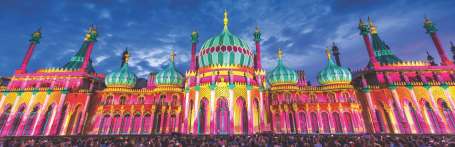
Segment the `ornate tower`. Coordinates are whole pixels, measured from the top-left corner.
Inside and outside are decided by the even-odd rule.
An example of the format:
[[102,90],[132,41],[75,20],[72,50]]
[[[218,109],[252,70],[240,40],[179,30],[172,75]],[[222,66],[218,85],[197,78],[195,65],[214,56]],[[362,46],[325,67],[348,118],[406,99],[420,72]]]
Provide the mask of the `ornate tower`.
[[40,28],[32,34],[32,38],[28,41],[30,42],[27,52],[19,69],[15,71],[17,72],[15,73],[24,73],[26,72],[26,68],[28,64],[30,59],[32,56],[34,50],[37,44],[39,44],[41,37],[41,28]]
[[256,69],[262,69],[261,60],[261,48],[260,44],[261,38],[261,33],[258,26],[257,28],[256,26],[256,30],[253,34],[256,47]]
[[371,44],[368,34],[370,33],[370,29],[368,25],[364,23],[362,19],[360,19],[358,29],[360,30],[360,34],[362,35],[364,42],[367,48],[368,53],[370,60],[371,65],[374,67],[379,67],[380,65],[376,58],[375,53]]
[[84,38],[83,44],[82,45],[78,52],[71,59],[67,64],[65,64],[63,68],[67,69],[84,71],[90,72],[94,72],[94,69],[91,63],[90,56],[97,38],[97,32],[95,26],[91,25],[93,26],[90,26]]
[[444,49],[441,44],[440,40],[437,34],[438,29],[436,27],[428,17],[425,17],[424,24],[424,28],[426,29],[426,33],[430,35],[436,48],[441,59],[441,64],[444,65],[453,65],[453,62],[449,60],[446,54]]
[[335,59],[336,64],[339,66],[341,66],[340,57],[339,58],[340,52],[339,54],[339,49],[333,41],[332,49],[332,53]]
[[198,39],[198,33],[195,31],[194,30],[191,34],[191,40],[192,44],[191,53],[191,57],[190,70],[195,71],[197,67],[196,62],[196,50]]

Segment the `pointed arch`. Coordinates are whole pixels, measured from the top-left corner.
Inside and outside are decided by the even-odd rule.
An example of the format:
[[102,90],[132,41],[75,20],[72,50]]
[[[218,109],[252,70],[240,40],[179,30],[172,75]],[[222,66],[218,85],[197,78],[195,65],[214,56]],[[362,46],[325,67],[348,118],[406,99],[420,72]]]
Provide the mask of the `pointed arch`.
[[453,112],[449,106],[446,101],[441,98],[441,99],[438,100],[438,102],[440,109],[442,112],[450,129],[453,129],[451,130],[455,131],[455,117]]
[[227,134],[229,131],[229,114],[230,116],[229,111],[228,104],[227,100],[223,97],[219,98],[218,97],[216,112],[216,125],[218,134]]
[[11,104],[6,104],[2,113],[0,117],[0,132],[3,132],[4,127],[5,129],[6,123],[8,118],[11,113]]
[[69,118],[70,118],[68,123],[65,135],[69,135],[73,133],[72,132],[76,130],[76,127],[78,124],[77,120],[79,119],[75,117],[78,117],[78,113],[80,108],[80,105],[77,105],[74,109],[72,113],[70,114]]
[[131,123],[131,133],[129,134],[139,134],[138,130],[139,131],[141,127],[141,125],[143,125],[141,121],[141,114],[142,113],[138,112],[134,115],[132,122]]
[[207,98],[203,97],[200,102],[200,105],[198,117],[197,120],[198,118],[198,134],[204,134],[206,132],[207,116],[207,108],[208,102]]
[[246,104],[245,100],[241,97],[238,97],[236,101],[237,105],[240,110],[240,120],[241,124],[240,122],[241,130],[242,134],[248,134],[248,118]]
[[335,132],[338,133],[343,133],[342,127],[341,120],[340,116],[338,112],[334,112],[332,113],[333,117],[333,120],[335,124],[334,123],[335,127]]
[[319,133],[319,131],[318,118],[316,112],[311,112],[311,118],[312,132],[315,133]]
[[32,132],[34,121],[35,123],[37,113],[40,107],[40,104],[36,104],[33,108],[29,115],[28,119],[27,119],[25,124],[24,126],[23,135],[32,135],[31,132]]
[[25,112],[24,112],[27,106],[25,103],[23,104],[21,104],[21,105],[16,112],[11,128],[9,130],[9,136],[13,136],[15,135],[18,128],[21,122],[23,116]]
[[44,131],[47,129],[50,122],[51,117],[53,112],[53,109],[55,104],[50,104],[52,105],[49,105],[43,117],[40,122],[42,123],[38,125],[40,126],[39,130],[39,135],[45,135],[46,132]]
[[431,124],[432,124],[435,133],[441,133],[441,126],[440,126],[438,118],[436,113],[430,103],[426,101],[424,101],[424,105]]
[[344,113],[346,128],[347,133],[354,133],[354,128],[352,118],[351,113],[347,112],[344,112]]
[[150,129],[152,125],[151,116],[149,113],[146,113],[142,121],[141,132],[142,134],[146,134],[149,133]]
[[120,134],[127,134],[129,130],[130,126],[131,118],[129,113],[125,113],[122,119],[121,125],[119,126],[120,132]]
[[305,112],[300,112],[299,115],[300,121],[301,133],[306,133],[307,131],[307,123],[306,116]]
[[59,116],[60,116],[57,124],[56,134],[54,135],[59,135],[59,134],[63,128],[64,118],[65,120],[66,115],[65,115],[67,111],[68,105],[69,104],[64,104],[62,108]]
[[424,133],[423,130],[422,125],[419,119],[418,115],[419,111],[418,113],[415,108],[410,101],[409,103],[408,101],[408,106],[410,113],[411,116],[415,126],[415,128],[418,134],[419,133]]
[[329,119],[328,114],[327,112],[323,112],[321,113],[323,125],[322,128],[323,126],[323,133],[328,133],[326,134],[330,133],[330,128],[331,130],[330,126],[329,121],[330,123]]
[[253,121],[254,121],[253,125],[257,127],[259,132],[260,130],[261,124],[260,115],[261,115],[260,111],[259,102],[258,98],[254,98],[253,103],[253,112],[254,110],[253,117]]

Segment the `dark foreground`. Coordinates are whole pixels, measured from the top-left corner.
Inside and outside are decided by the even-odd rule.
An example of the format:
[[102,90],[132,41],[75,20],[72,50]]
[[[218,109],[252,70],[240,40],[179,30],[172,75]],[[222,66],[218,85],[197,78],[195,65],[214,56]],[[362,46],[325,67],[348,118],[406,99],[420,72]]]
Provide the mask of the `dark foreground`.
[[151,146],[156,147],[188,147],[205,147],[230,146],[239,147],[244,146],[285,147],[362,147],[415,147],[419,147],[434,146],[438,147],[455,146],[455,136],[451,135],[284,135],[262,134],[263,135],[241,136],[198,136],[176,135],[160,135],[136,136],[132,135],[124,136],[80,136],[36,137],[10,137],[0,138],[0,142],[2,146],[25,147],[45,147],[49,146],[74,147],[99,147],[116,147],[120,146],[141,147]]

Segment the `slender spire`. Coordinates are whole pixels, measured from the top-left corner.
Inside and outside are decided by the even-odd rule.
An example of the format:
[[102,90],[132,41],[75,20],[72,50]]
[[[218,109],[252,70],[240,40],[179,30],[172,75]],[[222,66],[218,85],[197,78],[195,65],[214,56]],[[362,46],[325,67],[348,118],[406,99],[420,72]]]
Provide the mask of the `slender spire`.
[[124,52],[122,54],[122,62],[121,66],[125,65],[123,64],[128,64],[129,59],[130,55],[129,56],[128,48],[125,48]]
[[192,43],[197,43],[198,39],[198,32],[195,30],[193,30],[191,34]]
[[29,41],[33,43],[38,44],[40,42],[41,36],[41,27],[40,27],[37,29],[38,30],[32,33],[32,37]]
[[337,65],[340,66],[341,66],[340,57],[339,58],[340,52],[339,54],[339,49],[335,43],[336,42],[333,42],[332,47],[332,53],[335,59]]
[[226,9],[225,8],[224,15],[224,30],[228,30],[228,22],[229,22],[228,18],[228,14]]
[[361,18],[360,17],[359,22],[358,29],[360,30],[360,34],[363,35],[368,35],[368,34],[370,31],[369,27],[367,27],[369,26],[365,24]]
[[431,66],[435,66],[436,64],[434,60],[434,56],[433,58],[430,53],[428,52],[430,51],[426,51],[427,55],[427,61],[429,62]]
[[278,51],[277,55],[279,60],[281,61],[283,56],[283,52],[281,48],[279,48]]
[[328,61],[329,60],[331,60],[331,54],[328,47],[327,46],[325,50]]
[[370,17],[368,17],[368,21],[371,35],[372,34],[377,34],[377,29],[372,20]]
[[175,59],[176,53],[175,55],[174,49],[171,49],[170,58],[170,59],[173,64]]

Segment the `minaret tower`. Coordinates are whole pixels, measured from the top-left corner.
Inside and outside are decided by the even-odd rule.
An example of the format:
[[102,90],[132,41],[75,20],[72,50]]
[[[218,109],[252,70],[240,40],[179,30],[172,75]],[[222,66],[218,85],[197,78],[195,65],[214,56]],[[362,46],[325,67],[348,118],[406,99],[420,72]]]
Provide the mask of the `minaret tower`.
[[122,60],[121,67],[126,63],[128,63],[129,57],[130,56],[128,50],[128,48],[126,48],[122,54]]
[[341,66],[340,57],[339,58],[340,52],[339,54],[339,49],[333,41],[332,49],[332,53],[335,59],[336,64],[339,66]]
[[84,42],[87,42],[88,44],[87,48],[82,65],[80,69],[82,71],[87,71],[87,68],[90,60],[90,56],[93,49],[94,45],[95,44],[97,35],[96,28],[93,24],[92,26],[90,26],[88,31],[84,39]]
[[37,44],[39,44],[41,37],[41,28],[38,29],[38,30],[33,33],[32,32],[32,37],[29,41],[30,43],[27,52],[19,69],[15,71],[17,72],[15,73],[24,73],[26,72],[26,68],[29,62],[31,57],[32,57],[33,52]]
[[[379,67],[380,65],[376,58],[374,51],[374,50],[370,41],[368,34],[370,33],[370,29],[368,25],[364,23],[362,19],[360,19],[358,29],[360,30],[360,34],[362,35],[364,42],[367,48],[368,53],[370,60],[371,63],[373,67]],[[375,31],[377,30],[373,30],[371,31]]]
[[261,60],[261,47],[260,43],[261,39],[261,33],[258,26],[257,28],[256,26],[256,30],[253,34],[256,47],[256,69],[262,69]]
[[430,35],[436,48],[441,59],[441,64],[444,65],[453,65],[453,62],[449,60],[449,59],[446,54],[444,49],[441,44],[440,40],[437,34],[438,29],[436,27],[428,17],[425,17],[424,24],[424,28],[426,29],[426,33]]
[[195,71],[197,67],[196,62],[197,64],[196,57],[196,50],[198,39],[198,32],[194,31],[191,34],[191,40],[192,44],[191,53],[191,59],[190,70]]

